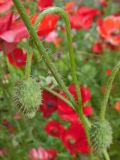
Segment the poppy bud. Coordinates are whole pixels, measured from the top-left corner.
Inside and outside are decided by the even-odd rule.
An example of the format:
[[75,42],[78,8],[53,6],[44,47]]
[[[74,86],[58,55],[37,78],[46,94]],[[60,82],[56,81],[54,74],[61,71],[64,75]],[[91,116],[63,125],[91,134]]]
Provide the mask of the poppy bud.
[[94,152],[99,155],[101,155],[101,153],[109,147],[112,142],[112,129],[108,121],[104,120],[106,121],[99,122],[101,121],[94,122],[91,128],[90,132],[91,140]]
[[41,103],[41,89],[39,83],[38,84],[35,80],[31,79],[27,79],[29,80],[24,80],[17,82],[13,95],[13,99],[16,105],[17,109],[21,111],[25,116],[25,117],[29,118],[33,118],[34,117],[37,110],[38,110],[39,106]]

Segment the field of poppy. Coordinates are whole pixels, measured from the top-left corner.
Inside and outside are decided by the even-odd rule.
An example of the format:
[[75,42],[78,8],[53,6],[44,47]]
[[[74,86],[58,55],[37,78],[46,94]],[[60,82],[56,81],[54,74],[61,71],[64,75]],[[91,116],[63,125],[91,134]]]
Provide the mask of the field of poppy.
[[120,160],[120,73],[120,0],[38,0],[0,0],[0,159],[3,160]]

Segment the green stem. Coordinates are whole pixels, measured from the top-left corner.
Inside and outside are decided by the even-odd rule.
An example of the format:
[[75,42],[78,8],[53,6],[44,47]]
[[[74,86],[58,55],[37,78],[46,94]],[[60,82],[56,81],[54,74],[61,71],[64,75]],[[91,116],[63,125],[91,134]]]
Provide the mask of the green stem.
[[104,151],[103,153],[105,160],[110,160],[110,158],[107,152],[108,151]]
[[81,117],[83,113],[82,112],[82,104],[81,100],[80,85],[78,82],[76,74],[76,69],[75,58],[73,49],[72,44],[72,40],[71,29],[69,19],[65,11],[64,10],[64,9],[57,7],[52,7],[50,8],[45,10],[38,16],[34,25],[35,29],[35,31],[42,20],[44,16],[49,14],[52,13],[58,14],[58,15],[62,17],[65,23],[67,37],[68,45],[69,55],[70,59],[71,69],[73,80],[74,85],[75,83],[77,95],[78,99],[78,103],[81,111]]
[[74,106],[76,106],[76,104],[73,97],[68,90],[65,85],[64,82],[63,82],[61,77],[56,69],[56,68],[53,64],[49,57],[47,52],[46,51],[46,50],[42,44],[33,27],[28,16],[25,11],[24,7],[23,6],[20,2],[19,0],[13,0],[14,3],[23,21],[27,28],[30,35],[31,36],[33,41],[37,48],[39,52],[43,57],[43,59],[49,69],[55,78],[58,83],[66,94],[68,98],[69,98],[73,105]]
[[100,120],[103,121],[105,118],[105,114],[107,106],[107,105],[109,98],[112,87],[112,85],[116,75],[118,72],[120,68],[120,62],[113,68],[112,73],[108,81],[107,86],[106,92],[103,100],[101,106],[100,116]]
[[31,70],[32,59],[33,51],[31,45],[28,45],[27,48],[27,61],[25,69],[25,79],[29,79],[30,78]]

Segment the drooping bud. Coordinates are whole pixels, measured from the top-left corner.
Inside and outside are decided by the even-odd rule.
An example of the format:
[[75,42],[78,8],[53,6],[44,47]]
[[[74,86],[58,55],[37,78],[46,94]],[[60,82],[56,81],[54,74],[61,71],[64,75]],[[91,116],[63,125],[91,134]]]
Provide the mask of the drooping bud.
[[90,133],[91,139],[92,144],[94,152],[99,155],[105,150],[110,147],[110,145],[112,142],[112,129],[109,122],[105,120],[106,121],[99,122],[101,121],[94,122],[92,126],[91,127]]
[[17,82],[13,95],[13,99],[15,103],[18,110],[22,112],[25,116],[25,117],[29,118],[33,118],[34,117],[37,110],[38,110],[39,106],[41,103],[41,89],[39,83],[38,84],[35,80],[31,79],[26,79],[28,80],[24,80]]

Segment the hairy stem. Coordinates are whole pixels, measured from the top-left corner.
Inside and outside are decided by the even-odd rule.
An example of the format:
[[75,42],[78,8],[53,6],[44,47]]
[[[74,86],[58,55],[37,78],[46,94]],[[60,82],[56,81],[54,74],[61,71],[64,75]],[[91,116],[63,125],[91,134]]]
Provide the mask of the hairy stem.
[[31,67],[32,59],[33,51],[31,45],[28,45],[27,48],[27,60],[25,70],[25,79],[29,79],[30,77],[31,71]]
[[117,73],[118,73],[118,72],[120,68],[120,62],[113,68],[112,73],[108,81],[107,86],[106,92],[103,100],[101,106],[100,116],[100,120],[103,121],[105,118],[105,114],[107,106],[108,101],[110,96],[111,88],[112,90],[112,85]]
[[110,158],[107,152],[108,151],[104,151],[103,153],[105,160],[110,160]]

